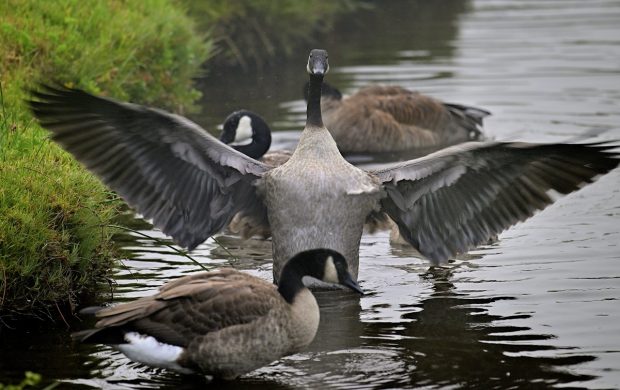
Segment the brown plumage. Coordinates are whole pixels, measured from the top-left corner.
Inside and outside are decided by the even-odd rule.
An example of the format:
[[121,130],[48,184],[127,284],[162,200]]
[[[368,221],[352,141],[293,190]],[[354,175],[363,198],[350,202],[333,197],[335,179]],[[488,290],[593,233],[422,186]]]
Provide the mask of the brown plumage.
[[409,150],[420,148],[437,148],[482,138],[480,130],[483,118],[491,114],[487,111],[472,107],[446,103],[434,98],[396,86],[384,86],[376,85],[364,87],[352,95],[345,97],[336,89],[324,83],[322,93],[321,107],[325,124],[342,152],[389,152]]
[[300,279],[306,274],[329,283],[339,283],[361,293],[361,291],[348,272],[346,261],[338,252],[322,249],[301,252],[286,263],[279,287],[253,276],[230,269],[200,273],[180,278],[163,286],[157,294],[113,307],[98,310],[95,314],[98,319],[94,329],[75,333],[74,337],[84,342],[111,344],[135,361],[184,373],[202,373],[226,379],[231,379],[300,350],[311,342],[318,328],[319,314],[316,300]]

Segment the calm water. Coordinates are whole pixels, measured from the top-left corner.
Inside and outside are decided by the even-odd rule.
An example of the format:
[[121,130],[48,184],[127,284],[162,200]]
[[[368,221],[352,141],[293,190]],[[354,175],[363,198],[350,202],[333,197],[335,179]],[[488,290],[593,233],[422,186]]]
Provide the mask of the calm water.
[[[348,293],[318,292],[322,321],[317,338],[306,352],[285,358],[247,376],[229,388],[341,388],[482,387],[554,387],[620,388],[620,169],[583,190],[563,198],[542,213],[502,234],[498,243],[471,252],[440,271],[428,272],[427,263],[408,248],[389,246],[387,232],[362,237],[360,283],[368,294],[360,299]],[[484,124],[490,138],[533,141],[566,141],[591,133],[595,140],[620,139],[620,1],[591,0],[585,1],[492,1],[390,2],[373,11],[363,11],[341,22],[318,46],[329,49],[331,72],[326,79],[348,93],[371,82],[395,83],[450,101],[483,107],[494,113]],[[133,364],[108,347],[72,345],[67,331],[36,330],[25,334],[3,331],[0,355],[0,380],[20,378],[22,370],[31,369],[50,379],[64,380],[60,388],[140,389],[145,388],[185,389],[205,387],[202,378],[186,378]],[[277,130],[274,148],[293,147],[305,120],[305,106],[300,98],[307,52],[305,48],[291,61],[276,61],[278,65],[259,74],[219,71],[201,82],[205,92],[203,115],[194,118],[208,129],[214,129],[232,109],[247,108],[260,112]],[[114,301],[123,301],[152,293],[167,280],[198,270],[192,262],[153,240],[125,235],[118,239],[129,252],[115,276]],[[207,266],[231,265],[270,280],[270,243],[257,240],[243,241],[223,235],[217,239],[231,254],[210,239],[191,255]],[[145,225],[141,230],[152,237],[165,238]],[[76,323],[75,329],[89,325]]]

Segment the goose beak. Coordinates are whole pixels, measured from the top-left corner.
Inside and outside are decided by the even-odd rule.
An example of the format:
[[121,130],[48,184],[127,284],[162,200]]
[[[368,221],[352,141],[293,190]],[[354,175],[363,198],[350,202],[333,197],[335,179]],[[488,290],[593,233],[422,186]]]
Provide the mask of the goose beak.
[[364,292],[360,287],[357,282],[356,282],[352,279],[350,275],[347,275],[345,279],[341,282],[341,284],[362,295],[364,295]]
[[329,68],[328,64],[327,66],[323,63],[317,61],[315,62],[309,62],[307,66],[307,70],[309,74],[323,76],[327,73],[329,69]]
[[312,69],[312,74],[324,76],[327,72],[327,71],[326,67],[322,64],[315,64],[315,65]]

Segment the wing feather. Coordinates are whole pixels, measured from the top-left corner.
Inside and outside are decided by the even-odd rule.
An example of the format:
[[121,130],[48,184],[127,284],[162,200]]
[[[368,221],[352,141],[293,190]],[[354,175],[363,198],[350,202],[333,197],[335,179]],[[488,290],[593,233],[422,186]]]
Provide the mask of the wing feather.
[[60,87],[42,86],[41,91],[33,91],[34,100],[29,102],[33,112],[43,127],[51,131],[52,138],[72,154],[108,186],[113,189],[140,213],[181,245],[192,249],[209,237],[223,229],[237,212],[262,216],[256,220],[267,225],[267,218],[262,218],[264,207],[256,192],[255,184],[270,167],[246,156],[227,146],[187,119],[164,111],[94,96],[79,90]]
[[436,264],[442,263],[451,257],[487,241],[515,223],[526,219],[553,202],[549,192],[554,190],[561,194],[568,194],[617,167],[620,161],[618,153],[612,150],[618,146],[612,143],[572,144],[540,144],[487,142],[483,143],[469,143],[451,147],[421,158],[371,171],[383,181],[388,196],[382,201],[382,209],[398,224],[401,235],[420,252]]
[[255,277],[233,270],[226,269],[220,271],[198,273],[169,282],[161,288],[158,294],[97,311],[96,316],[98,320],[94,329],[77,333],[76,337],[82,337],[84,341],[96,342],[115,333],[118,328],[152,336],[161,342],[183,347],[187,347],[187,341],[230,326],[249,323],[265,315],[277,304],[279,295],[274,287]]

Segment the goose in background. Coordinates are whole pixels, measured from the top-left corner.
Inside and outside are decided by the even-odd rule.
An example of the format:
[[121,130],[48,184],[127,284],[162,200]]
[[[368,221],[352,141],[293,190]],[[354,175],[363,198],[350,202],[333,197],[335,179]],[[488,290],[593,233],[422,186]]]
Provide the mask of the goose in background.
[[[324,122],[342,153],[372,153],[405,151],[415,149],[430,150],[470,141],[482,140],[481,130],[483,119],[491,113],[478,108],[456,104],[446,103],[432,97],[397,86],[370,85],[362,88],[355,93],[344,97],[340,91],[327,83],[323,83],[321,107]],[[304,98],[308,99],[308,82],[304,88]]]
[[223,130],[220,136],[220,141],[248,156],[272,166],[279,166],[286,162],[293,153],[287,150],[268,151],[272,141],[270,128],[261,116],[251,111],[247,110],[239,110],[230,114],[225,120],[223,126]]
[[550,191],[565,194],[575,191],[618,166],[620,159],[614,143],[568,144],[537,144],[518,142],[471,142],[450,147],[417,159],[392,164],[366,171],[349,164],[341,155],[334,140],[323,123],[321,109],[321,87],[329,67],[326,50],[312,50],[306,65],[310,80],[306,124],[294,153],[286,163],[275,168],[251,158],[221,142],[186,118],[159,110],[99,97],[72,88],[43,86],[41,91],[34,91],[30,106],[41,125],[51,131],[53,139],[73,155],[147,219],[182,246],[192,250],[209,237],[225,228],[237,212],[256,226],[268,227],[272,234],[274,281],[278,281],[284,262],[301,251],[316,248],[328,248],[342,253],[349,263],[349,270],[354,279],[358,277],[359,246],[365,220],[372,213],[385,213],[396,223],[403,238],[435,265],[446,263],[451,257],[487,241],[491,237],[553,203]]
[[337,252],[326,249],[315,249],[297,254],[284,265],[279,287],[254,276],[231,269],[198,273],[177,279],[162,286],[157,294],[115,306],[96,310],[95,315],[98,321],[93,329],[73,333],[73,337],[83,342],[110,344],[134,361],[187,374],[198,373],[229,380],[301,350],[313,340],[319,325],[319,307],[313,295],[303,284],[302,277],[308,276],[330,283],[340,284],[362,294],[362,290],[348,273],[346,260]]
[[[262,117],[252,111],[246,110],[239,110],[232,113],[224,120],[222,132],[220,136],[220,141],[230,146],[234,149],[252,158],[274,167],[284,164],[291,157],[292,152],[285,150],[268,151],[271,145],[271,130]],[[248,219],[244,217],[242,213],[236,213],[228,226],[228,231],[235,234],[240,234],[245,239],[255,236],[257,236],[265,240],[271,236],[271,232],[268,226],[261,224],[255,224],[252,218]]]

